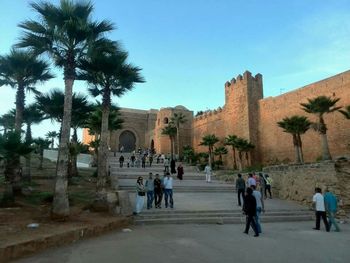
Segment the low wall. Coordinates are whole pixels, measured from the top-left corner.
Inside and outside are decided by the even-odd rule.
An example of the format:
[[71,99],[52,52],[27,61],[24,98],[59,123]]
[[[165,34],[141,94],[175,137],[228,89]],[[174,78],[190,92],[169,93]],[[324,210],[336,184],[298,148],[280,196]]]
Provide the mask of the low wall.
[[319,187],[323,189],[327,186],[339,199],[339,213],[343,215],[350,212],[350,159],[342,158],[334,162],[327,162],[298,165],[282,165],[265,167],[263,171],[269,174],[273,180],[273,194],[279,198],[297,201],[305,205],[311,206],[315,187]]
[[[90,165],[92,161],[92,156],[89,154],[79,154],[77,157],[77,166],[85,168],[90,167]],[[57,161],[58,155],[58,151],[56,150],[45,149],[44,152],[44,157],[52,161]]]

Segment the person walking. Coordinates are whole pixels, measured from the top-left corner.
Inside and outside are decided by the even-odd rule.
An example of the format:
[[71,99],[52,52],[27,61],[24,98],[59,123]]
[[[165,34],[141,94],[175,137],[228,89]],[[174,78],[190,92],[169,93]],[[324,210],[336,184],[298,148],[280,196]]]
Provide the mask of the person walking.
[[337,210],[337,199],[335,195],[330,191],[328,187],[326,187],[324,197],[325,209],[327,213],[329,221],[328,220],[329,227],[329,231],[334,224],[335,230],[337,232],[341,231],[336,221],[335,217]]
[[169,160],[170,159],[166,158],[164,160],[164,172],[165,174],[169,172]]
[[316,230],[320,230],[320,219],[322,218],[323,221],[327,232],[329,232],[329,225],[327,219],[325,210],[325,206],[324,197],[323,197],[321,188],[317,187],[316,189],[315,187],[315,193],[313,197],[313,203],[315,207],[316,215],[316,227],[312,229]]
[[169,205],[171,209],[172,208],[173,208],[174,203],[173,200],[173,179],[170,175],[169,171],[164,179],[163,185],[164,183],[165,204],[165,208],[167,208]]
[[154,181],[152,177],[154,175],[151,173],[149,173],[149,177],[146,181],[145,186],[147,190],[147,209],[148,209],[152,208],[152,204],[154,199]]
[[152,167],[153,160],[153,156],[151,154],[149,157],[149,166]]
[[256,186],[251,186],[251,187],[253,191],[252,195],[255,197],[256,201],[256,214],[254,219],[256,224],[257,230],[259,234],[262,233],[261,225],[260,221],[260,217],[262,212],[264,213],[265,212],[264,205],[263,197],[260,191],[256,190]]
[[163,193],[163,185],[161,179],[159,178],[159,174],[157,174],[155,175],[154,184],[154,194],[155,200],[154,198],[155,204],[155,208],[161,208],[161,204]]
[[119,159],[120,167],[121,169],[123,166],[124,161],[124,157],[122,154]]
[[211,182],[211,179],[212,169],[209,164],[209,162],[205,167],[204,171],[206,176],[206,182],[209,183]]
[[238,206],[241,206],[242,204],[242,202],[244,198],[245,186],[245,180],[243,179],[241,174],[240,173],[237,175],[238,177],[236,180],[236,189],[238,196]]
[[253,191],[251,188],[247,188],[245,197],[244,199],[243,210],[246,216],[246,225],[244,233],[248,235],[249,231],[250,225],[255,233],[254,237],[258,237],[259,235],[257,227],[255,221],[254,217],[256,216],[256,200],[254,196],[252,195]]
[[143,179],[140,175],[140,177],[138,177],[136,185],[136,201],[135,210],[134,214],[136,215],[140,213],[142,210],[144,205],[145,193],[145,188],[143,183]]
[[247,186],[250,187],[253,185],[256,186],[256,181],[253,176],[253,174],[249,173],[248,175]]
[[270,198],[271,200],[272,198],[271,190],[272,186],[272,178],[268,176],[270,175],[266,174],[265,175],[265,200],[267,197],[267,191],[268,191]]
[[181,162],[177,168],[177,177],[179,180],[183,180],[184,169],[182,165],[182,164]]
[[146,168],[146,156],[145,153],[142,157],[141,162],[142,160],[142,168]]
[[175,159],[172,159],[170,163],[171,174],[176,174],[176,163]]
[[260,188],[260,192],[262,197],[265,198],[266,198],[265,194],[266,188],[266,179],[263,174],[264,173],[259,173],[258,176],[259,174],[259,179],[260,185],[259,183]]
[[134,167],[135,165],[135,159],[136,159],[134,154],[132,154],[131,159],[131,166]]

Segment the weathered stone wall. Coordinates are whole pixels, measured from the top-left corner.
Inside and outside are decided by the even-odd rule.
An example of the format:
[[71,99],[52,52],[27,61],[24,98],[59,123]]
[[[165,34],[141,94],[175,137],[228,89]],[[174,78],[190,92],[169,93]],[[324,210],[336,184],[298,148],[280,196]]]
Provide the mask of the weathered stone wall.
[[[350,105],[350,70],[332,77],[306,86],[291,92],[275,97],[270,97],[259,101],[259,150],[262,163],[269,163],[277,159],[280,161],[287,159],[294,161],[294,150],[292,140],[292,136],[284,132],[278,127],[276,123],[285,117],[297,114],[306,116],[312,121],[316,121],[316,117],[303,111],[299,103],[306,103],[308,98],[314,98],[321,95],[329,96],[333,98],[342,98],[336,105],[343,106]],[[350,121],[345,119],[338,111],[330,114],[325,114],[325,121],[328,127],[328,138],[330,151],[333,156],[338,156],[350,153],[347,146],[350,141]],[[306,134],[302,136],[305,161],[310,162],[314,162],[321,154],[321,143],[319,134],[313,130],[309,130]]]
[[350,212],[350,164],[349,160],[343,158],[334,162],[325,162],[301,165],[282,165],[265,167],[263,171],[268,174],[273,179],[272,190],[273,195],[283,199],[297,201],[305,205],[311,206],[315,187],[319,187],[324,190],[325,187],[329,187],[332,192],[336,194],[340,200],[340,212],[344,214],[344,211]]

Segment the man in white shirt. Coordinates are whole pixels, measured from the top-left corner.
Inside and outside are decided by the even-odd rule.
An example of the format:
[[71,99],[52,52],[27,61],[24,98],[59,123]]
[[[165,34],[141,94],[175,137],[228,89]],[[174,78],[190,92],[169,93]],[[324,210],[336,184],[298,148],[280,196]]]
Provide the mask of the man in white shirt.
[[330,228],[327,219],[325,210],[324,197],[323,197],[321,188],[317,187],[316,189],[315,187],[315,193],[313,197],[313,203],[315,207],[316,215],[316,227],[312,229],[316,230],[320,230],[320,222],[321,216],[325,226],[326,230],[328,233]]
[[[170,173],[168,172],[167,171],[166,176],[163,181],[164,188],[165,202],[165,208],[167,208],[169,203],[170,205],[170,208],[173,208],[173,178],[170,177]],[[170,198],[169,202],[168,204],[168,198],[169,200]]]
[[250,187],[254,190],[253,191],[252,195],[255,197],[256,201],[256,214],[255,219],[257,230],[259,234],[262,233],[261,225],[260,220],[261,212],[265,212],[264,206],[264,202],[262,197],[261,192],[256,190],[256,186],[254,185],[253,185]]
[[211,182],[211,178],[212,170],[209,164],[208,163],[205,167],[204,171],[206,175],[206,182],[209,183]]
[[255,187],[256,185],[256,181],[253,177],[253,174],[249,173],[249,176],[247,182],[247,186],[250,187],[254,185]]

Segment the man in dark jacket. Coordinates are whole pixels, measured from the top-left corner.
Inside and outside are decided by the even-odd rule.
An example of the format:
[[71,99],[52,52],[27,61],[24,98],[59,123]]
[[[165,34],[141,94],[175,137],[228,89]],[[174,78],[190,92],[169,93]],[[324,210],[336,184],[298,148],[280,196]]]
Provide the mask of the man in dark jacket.
[[251,225],[255,233],[254,237],[258,237],[259,235],[257,229],[257,228],[254,217],[256,216],[256,200],[254,196],[252,195],[253,191],[251,188],[247,188],[246,193],[246,195],[244,199],[243,210],[246,215],[246,227],[244,233],[247,234]]
[[161,204],[163,192],[163,187],[161,179],[159,178],[159,174],[156,174],[156,178],[154,180],[154,186],[155,208],[161,208]]
[[244,198],[245,186],[245,180],[243,179],[241,174],[238,174],[238,178],[236,180],[236,190],[238,194],[238,205],[241,206],[241,197],[243,201]]

